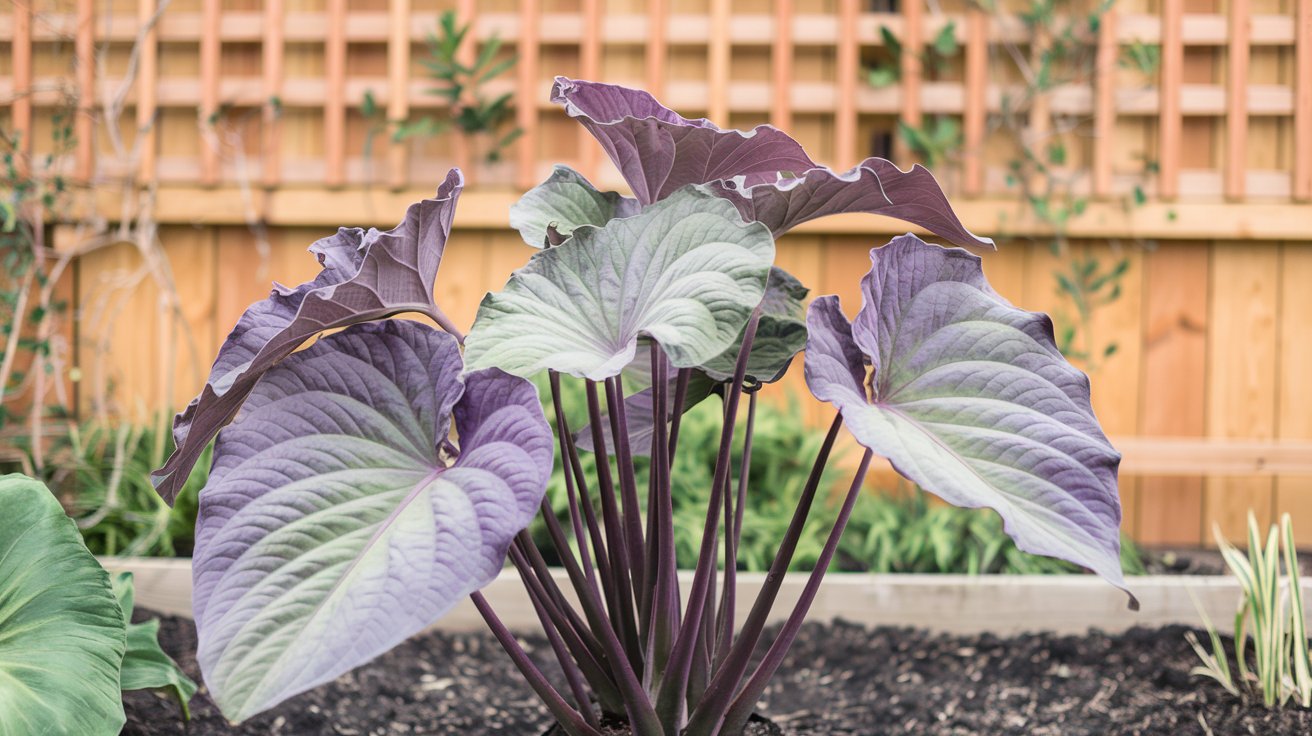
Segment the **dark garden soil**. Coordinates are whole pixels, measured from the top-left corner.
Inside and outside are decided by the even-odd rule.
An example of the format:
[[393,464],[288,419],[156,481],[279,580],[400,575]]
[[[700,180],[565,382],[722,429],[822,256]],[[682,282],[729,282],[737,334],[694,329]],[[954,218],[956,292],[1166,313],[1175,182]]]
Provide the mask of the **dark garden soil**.
[[[871,629],[841,624],[807,626],[762,702],[762,709],[789,735],[969,734],[1062,735],[1312,734],[1312,713],[1294,708],[1271,710],[1235,699],[1209,681],[1188,675],[1195,661],[1180,627],[1081,637],[1023,636],[1017,638],[932,636],[912,630]],[[124,734],[143,736],[239,734],[373,736],[407,734],[540,736],[550,720],[490,635],[433,633],[413,639],[368,665],[239,726],[228,726],[203,690],[192,702],[192,722],[184,728],[175,703],[155,693],[130,693],[126,698],[128,721]],[[197,681],[194,628],[189,620],[165,617],[161,633],[162,644]],[[549,671],[550,650],[541,639],[529,636],[524,643]]]
[[[1155,549],[1142,551],[1144,564],[1147,574],[1156,575],[1231,575],[1218,549],[1184,549]],[[1312,555],[1300,551],[1299,558],[1300,573],[1305,576],[1312,575]]]

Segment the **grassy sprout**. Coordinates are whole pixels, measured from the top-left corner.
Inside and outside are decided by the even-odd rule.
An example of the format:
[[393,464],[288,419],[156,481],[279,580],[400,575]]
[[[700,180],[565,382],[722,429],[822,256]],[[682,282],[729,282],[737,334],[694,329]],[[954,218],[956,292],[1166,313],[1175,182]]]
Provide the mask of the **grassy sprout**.
[[[1312,661],[1309,657],[1303,598],[1290,514],[1283,514],[1279,525],[1272,525],[1263,544],[1257,520],[1250,511],[1248,519],[1248,549],[1246,555],[1223,538],[1218,527],[1214,531],[1223,558],[1240,585],[1242,594],[1234,622],[1234,671],[1218,631],[1204,612],[1202,618],[1213,648],[1209,652],[1191,632],[1186,638],[1203,663],[1190,671],[1196,675],[1211,678],[1235,696],[1250,692],[1268,707],[1284,706],[1293,698],[1304,707],[1312,706]],[[1250,669],[1248,650],[1250,638],[1253,650],[1252,665]]]

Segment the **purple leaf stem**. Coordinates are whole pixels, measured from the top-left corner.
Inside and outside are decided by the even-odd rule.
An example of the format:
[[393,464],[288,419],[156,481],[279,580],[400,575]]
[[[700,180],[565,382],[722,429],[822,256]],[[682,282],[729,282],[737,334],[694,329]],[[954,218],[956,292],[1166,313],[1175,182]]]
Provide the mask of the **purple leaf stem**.
[[862,493],[864,480],[872,458],[873,452],[867,449],[818,560],[795,607],[755,672],[726,714],[721,733],[740,733],[745,726],[762,692],[777,669],[798,634],[835,552],[857,498]]
[[682,626],[671,651],[669,668],[661,686],[657,700],[657,709],[670,732],[676,732],[674,725],[681,719],[694,650],[702,622],[715,568],[721,498],[730,468],[730,453],[734,431],[734,420],[741,395],[749,357],[761,316],[760,306],[753,312],[746,326],[733,379],[726,397],[726,420],[723,424],[702,543]]
[[785,533],[762,588],[732,646],[727,657],[717,670],[705,695],[690,717],[687,732],[688,736],[713,736],[715,727],[746,672],[753,652],[764,628],[808,517],[824,470],[842,424],[842,416],[836,416],[831,425],[819,451],[788,528]]
[[617,375],[606,379],[605,386],[610,424],[615,445],[615,457],[620,482],[622,514],[632,582],[636,592],[646,590],[644,536],[640,507],[638,499],[625,405],[622,377]]
[[[587,723],[580,714],[569,705],[531,660],[479,591],[473,592],[471,599],[488,626],[531,687],[570,736],[602,736],[601,732]],[[660,732],[650,732],[650,736],[661,736]],[[635,729],[636,736],[639,732]]]
[[[529,594],[530,600],[551,646],[556,658],[562,669],[574,699],[576,708],[580,712],[587,723],[594,728],[600,728],[600,723],[591,705],[586,687],[583,682],[580,666],[576,661],[577,654],[568,650],[558,630],[559,626],[546,608],[540,595]],[[523,578],[526,571],[526,563],[521,552],[512,545],[508,554]]]
[[628,564],[627,542],[617,506],[603,426],[603,418],[595,381],[588,380],[585,385],[590,418],[589,425],[592,437],[607,544],[611,559],[610,563],[617,592],[617,610],[612,610],[611,618],[618,628],[617,634],[624,643],[628,659],[632,667],[639,672],[643,669],[642,649],[638,635],[637,621],[634,615],[634,594]]

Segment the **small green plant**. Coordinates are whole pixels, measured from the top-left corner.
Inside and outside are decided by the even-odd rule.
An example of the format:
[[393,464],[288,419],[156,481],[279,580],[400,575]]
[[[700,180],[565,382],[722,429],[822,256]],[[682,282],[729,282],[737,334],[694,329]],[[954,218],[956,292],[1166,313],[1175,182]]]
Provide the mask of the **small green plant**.
[[914,126],[902,121],[898,121],[898,134],[902,141],[930,167],[940,166],[954,159],[961,149],[963,137],[960,126],[955,119],[945,116],[933,116],[928,118],[919,126]]
[[454,128],[468,135],[484,137],[491,141],[482,154],[487,162],[499,161],[505,149],[523,133],[518,126],[503,132],[513,113],[509,103],[514,95],[509,91],[490,99],[483,86],[514,67],[518,59],[513,55],[498,61],[497,57],[504,44],[495,34],[482,47],[472,64],[466,65],[460,61],[460,49],[467,39],[471,26],[458,24],[455,13],[448,10],[440,15],[437,32],[428,36],[429,57],[421,60],[435,84],[428,92],[447,102],[446,118],[427,116],[411,120],[386,120],[384,111],[377,103],[371,91],[365,91],[361,106],[361,116],[374,122],[366,138],[365,153],[368,158],[375,136],[388,130],[390,141],[399,142],[409,139],[433,137]]
[[1145,77],[1152,77],[1156,75],[1160,64],[1160,46],[1153,44],[1147,44],[1140,40],[1135,40],[1123,48],[1119,64],[1122,68],[1136,70]]
[[[50,471],[42,479],[59,498],[76,523],[84,541],[93,554],[107,556],[156,557],[188,557],[192,552],[198,492],[207,480],[210,449],[204,451],[201,462],[192,472],[172,509],[160,499],[151,482],[150,471],[173,450],[173,440],[164,420],[141,425],[124,422],[112,424],[94,420],[79,424],[70,423],[66,432],[54,440],[50,449]],[[0,462],[0,473],[29,466],[24,459],[30,455],[30,438],[20,436],[13,446],[20,459]]]
[[[1293,697],[1304,707],[1312,707],[1312,660],[1309,656],[1305,614],[1297,557],[1290,514],[1283,514],[1278,528],[1273,524],[1263,545],[1255,516],[1250,511],[1248,519],[1248,549],[1246,555],[1226,541],[1217,527],[1214,531],[1222,556],[1243,590],[1234,624],[1234,658],[1237,676],[1232,672],[1221,637],[1206,614],[1199,608],[1213,648],[1208,652],[1191,631],[1186,638],[1203,663],[1190,670],[1193,674],[1213,679],[1233,695],[1240,696],[1247,690],[1259,696],[1266,707],[1284,706]],[[1254,666],[1250,669],[1247,648],[1252,637]],[[1286,572],[1281,576],[1282,558]]]
[[[881,26],[879,30],[883,44],[888,53],[889,59],[873,65],[865,70],[867,82],[877,88],[890,86],[901,81],[901,60],[904,53],[904,48],[900,40],[892,30],[886,26]],[[937,74],[945,71],[951,59],[959,54],[960,48],[956,38],[956,21],[949,21],[934,37],[919,56],[923,68]]]

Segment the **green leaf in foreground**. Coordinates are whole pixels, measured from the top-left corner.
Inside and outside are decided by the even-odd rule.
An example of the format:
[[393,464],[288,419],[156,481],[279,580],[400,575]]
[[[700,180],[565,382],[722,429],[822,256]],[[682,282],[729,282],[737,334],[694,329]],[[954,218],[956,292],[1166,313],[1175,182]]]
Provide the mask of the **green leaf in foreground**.
[[0,477],[0,736],[94,736],[118,734],[125,721],[119,686],[119,669],[125,649],[124,621],[106,572],[85,547],[76,528],[53,495],[38,481],[17,474]]
[[121,690],[169,690],[180,704],[184,718],[190,719],[188,703],[198,687],[161,648],[158,641],[159,621],[155,619],[140,623],[130,623],[134,605],[134,589],[132,572],[120,572],[112,580],[113,589],[121,609],[126,627],[126,648],[121,669]]

